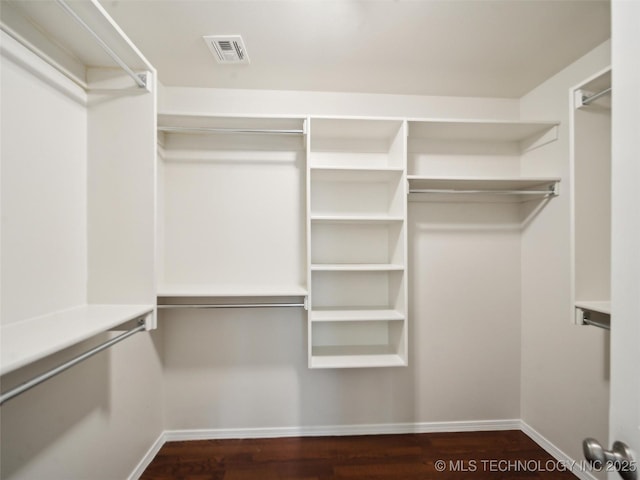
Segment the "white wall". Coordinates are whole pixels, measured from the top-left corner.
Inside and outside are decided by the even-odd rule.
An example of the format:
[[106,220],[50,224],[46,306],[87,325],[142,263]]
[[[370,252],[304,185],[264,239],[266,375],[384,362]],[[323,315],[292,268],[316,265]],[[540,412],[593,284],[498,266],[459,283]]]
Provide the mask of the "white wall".
[[86,141],[87,119],[84,91],[32,56],[21,55],[23,48],[3,32],[2,41],[2,250],[2,324],[19,321],[81,304],[85,301],[87,276],[86,201]]
[[578,326],[573,323],[573,310],[571,290],[570,200],[569,127],[569,90],[606,67],[610,60],[610,45],[608,41],[554,76],[521,99],[522,119],[545,119],[561,121],[559,140],[543,153],[531,156],[523,165],[523,171],[533,175],[540,172],[553,173],[562,177],[561,195],[548,205],[542,214],[524,230],[522,241],[522,419],[574,459],[582,459],[581,444],[584,437],[595,437],[608,445],[609,334],[599,328]]
[[269,91],[168,87],[160,89],[159,102],[159,112],[164,113],[200,114],[262,116],[366,116],[422,118],[476,118],[517,119],[519,114],[517,99],[458,97],[437,97],[402,95],[285,91]]

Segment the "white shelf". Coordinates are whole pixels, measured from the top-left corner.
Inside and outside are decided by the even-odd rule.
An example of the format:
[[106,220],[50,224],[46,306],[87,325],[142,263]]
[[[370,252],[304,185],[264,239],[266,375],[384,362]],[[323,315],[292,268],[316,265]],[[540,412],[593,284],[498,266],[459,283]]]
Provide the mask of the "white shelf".
[[384,346],[342,346],[320,347],[313,347],[310,363],[310,368],[352,368],[375,367],[399,367],[408,365],[400,355],[389,352],[389,347]]
[[576,301],[574,306],[583,310],[610,315],[611,313],[611,301]]
[[405,266],[396,264],[311,264],[311,271],[352,272],[362,272],[403,271]]
[[309,290],[301,286],[284,286],[280,287],[276,286],[250,285],[224,285],[202,284],[166,284],[158,286],[157,297],[192,297],[196,298],[213,297],[283,297],[306,296]]
[[456,140],[498,142],[521,142],[535,136],[542,135],[558,126],[559,122],[531,122],[509,121],[479,120],[465,120],[459,121],[454,120],[450,121],[409,121],[409,137],[433,140]]
[[383,139],[391,141],[395,138],[402,124],[402,120],[370,119],[336,118],[313,118],[311,131],[312,141],[318,139],[328,139],[334,142],[340,139],[352,140],[353,139],[360,139],[372,141]]
[[310,173],[313,181],[340,182],[354,182],[359,183],[382,182],[390,182],[399,179],[403,173],[403,169],[399,168],[386,167],[374,168],[340,167],[310,167]]
[[330,308],[314,308],[310,315],[311,322],[331,322],[354,321],[403,321],[405,318],[404,314],[396,310],[388,309],[376,309],[366,308],[360,309],[352,308],[348,309]]
[[153,310],[153,305],[87,305],[58,312],[47,315],[5,325],[1,329],[0,375],[12,371],[76,344],[131,320],[150,314]]
[[312,223],[327,223],[331,224],[340,223],[369,224],[387,224],[400,223],[404,221],[403,217],[383,215],[375,216],[377,215],[327,215],[311,214],[310,219]]

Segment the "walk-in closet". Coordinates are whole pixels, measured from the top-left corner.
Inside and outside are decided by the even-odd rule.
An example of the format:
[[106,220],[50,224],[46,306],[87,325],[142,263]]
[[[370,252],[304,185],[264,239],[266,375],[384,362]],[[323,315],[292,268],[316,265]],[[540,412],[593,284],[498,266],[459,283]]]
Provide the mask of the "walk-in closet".
[[[1,120],[0,478],[8,480],[138,480],[163,447],[174,441],[327,437],[436,433],[446,442],[456,432],[501,432],[515,445],[532,443],[557,464],[580,464],[570,473],[583,480],[607,478],[584,460],[583,440],[589,438],[620,456],[619,440],[635,446],[624,425],[636,422],[620,404],[622,378],[636,367],[621,367],[624,340],[632,338],[636,263],[632,246],[637,231],[628,180],[633,174],[631,126],[639,117],[615,92],[629,92],[639,31],[629,26],[639,9],[619,0],[552,2],[490,0],[486,2],[274,1],[1,0]],[[433,458],[422,461],[438,479]]]

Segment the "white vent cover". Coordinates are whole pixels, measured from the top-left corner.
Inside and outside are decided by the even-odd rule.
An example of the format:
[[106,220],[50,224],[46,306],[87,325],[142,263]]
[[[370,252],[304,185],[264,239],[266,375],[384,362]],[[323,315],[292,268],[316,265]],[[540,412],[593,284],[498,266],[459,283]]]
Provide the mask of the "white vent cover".
[[249,64],[249,59],[245,45],[240,35],[226,35],[222,36],[218,35],[211,35],[202,37],[216,59],[218,63],[229,64]]

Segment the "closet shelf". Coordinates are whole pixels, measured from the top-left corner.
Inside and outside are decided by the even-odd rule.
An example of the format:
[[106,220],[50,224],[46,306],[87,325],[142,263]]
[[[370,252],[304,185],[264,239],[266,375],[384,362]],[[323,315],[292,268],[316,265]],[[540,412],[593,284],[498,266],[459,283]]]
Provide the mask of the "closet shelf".
[[3,375],[78,343],[130,321],[151,314],[153,310],[153,305],[85,305],[18,322],[3,325],[0,331],[1,335],[0,374]]
[[169,133],[181,133],[177,129],[184,129],[184,133],[236,133],[275,133],[293,131],[297,133],[304,131],[304,118],[288,117],[228,117],[204,115],[158,114],[158,129],[161,131],[165,130]]
[[388,309],[373,309],[370,307],[364,307],[361,309],[351,308],[347,309],[314,307],[310,315],[311,322],[330,322],[353,321],[401,321],[405,319],[404,314],[396,310]]
[[349,167],[333,167],[310,167],[310,173],[313,181],[348,182],[364,183],[375,182],[389,182],[400,177],[404,171],[402,168],[388,167],[369,168]]
[[532,199],[554,196],[558,195],[560,178],[555,177],[442,177],[411,175],[407,177],[409,184],[409,192],[411,200],[422,199],[433,194],[443,194],[464,195],[471,194],[471,196],[484,195],[492,195],[506,197],[502,200],[513,201],[526,201]]
[[392,367],[407,366],[406,361],[399,355],[390,352],[390,348],[384,345],[378,346],[373,345],[362,346],[357,345],[353,346],[313,346],[310,361],[310,368],[351,368],[374,367]]
[[96,0],[77,2],[58,0],[54,2],[21,2],[11,1],[3,2],[2,29],[73,81],[86,89],[90,89],[91,69],[120,68],[133,79],[132,86],[150,90],[148,71],[154,70]]
[[404,271],[404,266],[399,264],[311,264],[311,271],[351,272],[355,272],[400,271]]
[[378,215],[380,216],[372,215],[327,215],[311,214],[310,219],[313,224],[322,223],[334,224],[339,223],[368,224],[389,224],[400,223],[404,221],[403,217],[398,216]]
[[158,286],[157,293],[157,297],[211,298],[222,297],[253,297],[257,298],[274,297],[298,297],[308,295],[308,290],[301,286],[281,286],[283,287],[260,285],[230,285],[196,284],[164,284]]

